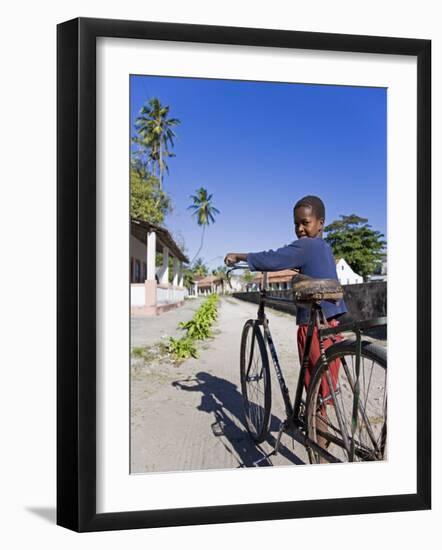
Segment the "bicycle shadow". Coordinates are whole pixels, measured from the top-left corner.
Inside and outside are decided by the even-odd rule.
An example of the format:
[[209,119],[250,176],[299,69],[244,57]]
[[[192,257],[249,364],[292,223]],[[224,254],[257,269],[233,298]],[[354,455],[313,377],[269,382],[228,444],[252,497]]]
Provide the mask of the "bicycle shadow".
[[[181,390],[193,392],[201,392],[201,401],[197,409],[213,416],[215,421],[211,425],[214,436],[219,438],[224,447],[235,459],[238,463],[238,467],[267,466],[272,466],[271,457],[266,458],[267,451],[260,445],[254,444],[244,425],[243,416],[243,398],[236,385],[229,381],[206,372],[199,372],[193,377],[172,382],[172,386]],[[294,464],[300,465],[305,463],[281,441],[278,453]],[[271,414],[269,434],[265,441],[273,449],[276,443],[276,439],[270,431],[278,431],[281,419]]]

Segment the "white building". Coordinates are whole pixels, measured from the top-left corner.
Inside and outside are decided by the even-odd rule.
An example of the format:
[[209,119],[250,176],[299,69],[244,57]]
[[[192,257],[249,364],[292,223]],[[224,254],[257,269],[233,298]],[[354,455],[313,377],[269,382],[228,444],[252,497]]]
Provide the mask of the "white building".
[[[267,290],[286,290],[291,288],[291,281],[298,271],[290,269],[285,270],[277,271],[267,273]],[[263,274],[258,272],[255,276],[252,282],[251,289],[256,291],[261,289],[263,285]]]
[[[140,220],[131,219],[130,252],[131,314],[156,315],[173,308],[178,307],[184,303],[184,297],[188,292],[183,285],[183,263],[188,263],[188,259],[179,248],[168,231],[163,227]],[[160,266],[156,266],[156,252],[162,252],[163,260]],[[169,276],[169,257],[173,257],[173,273]]]
[[356,284],[363,283],[363,277],[354,272],[347,262],[346,262],[344,258],[336,259],[336,270],[338,279],[341,285]]
[[387,281],[387,255],[385,252],[381,257],[379,262],[378,263],[374,272],[369,278],[370,281]]
[[231,275],[230,278],[230,282],[231,286],[230,287],[226,280],[225,291],[226,293],[241,292],[245,291],[246,286],[241,275]]

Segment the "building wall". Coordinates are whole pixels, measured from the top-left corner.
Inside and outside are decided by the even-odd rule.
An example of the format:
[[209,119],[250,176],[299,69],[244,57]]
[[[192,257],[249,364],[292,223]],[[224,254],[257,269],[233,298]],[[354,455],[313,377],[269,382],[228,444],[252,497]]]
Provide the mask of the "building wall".
[[345,260],[340,259],[336,265],[337,276],[339,280],[342,285],[354,284],[358,284],[363,282],[363,278],[359,275],[354,272]]
[[146,261],[146,245],[142,243],[136,238],[132,235],[130,237],[130,252],[131,256],[141,261],[147,262]]
[[[147,247],[132,235],[130,235],[130,251],[131,273],[131,283],[140,283],[145,281],[147,274],[146,251]],[[137,261],[138,263],[138,268],[137,265]]]
[[141,307],[145,306],[145,285],[143,284],[132,284],[131,287],[130,291],[131,299],[131,306],[134,307]]

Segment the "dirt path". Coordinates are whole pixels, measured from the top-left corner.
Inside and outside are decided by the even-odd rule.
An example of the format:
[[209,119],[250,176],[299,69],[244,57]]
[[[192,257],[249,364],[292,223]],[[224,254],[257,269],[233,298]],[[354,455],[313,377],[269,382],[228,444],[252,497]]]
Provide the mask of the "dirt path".
[[[131,438],[131,469],[133,473],[167,471],[218,469],[252,466],[254,462],[272,450],[281,420],[284,418],[282,398],[274,376],[272,390],[272,413],[269,438],[259,448],[254,446],[243,425],[242,401],[239,378],[239,351],[241,330],[246,319],[256,316],[256,306],[229,297],[220,299],[219,315],[214,338],[199,345],[200,358],[188,360],[177,368],[164,359],[160,361],[151,358],[147,363],[139,359],[132,361],[131,407],[132,415]],[[289,390],[293,393],[299,366],[296,349],[296,327],[294,318],[287,314],[267,310],[270,325]],[[190,318],[199,304],[193,303],[173,317],[170,311],[167,319],[159,317],[145,321],[144,330],[148,329],[148,324],[155,325],[155,332],[149,331],[150,336],[143,337],[143,322],[137,322],[136,335],[136,345],[151,344],[155,334],[159,336],[175,334],[178,322],[184,318]],[[307,456],[304,448],[284,435],[279,456],[271,458],[271,465],[289,465],[307,462]]]

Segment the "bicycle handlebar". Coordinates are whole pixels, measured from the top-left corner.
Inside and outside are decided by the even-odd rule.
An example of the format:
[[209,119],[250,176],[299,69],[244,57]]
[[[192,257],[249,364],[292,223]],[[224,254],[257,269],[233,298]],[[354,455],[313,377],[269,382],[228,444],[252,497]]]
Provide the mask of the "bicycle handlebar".
[[226,276],[229,286],[231,289],[233,288],[231,284],[230,275],[231,272],[237,269],[248,269],[248,263],[246,262],[241,261],[234,264],[226,271]]

